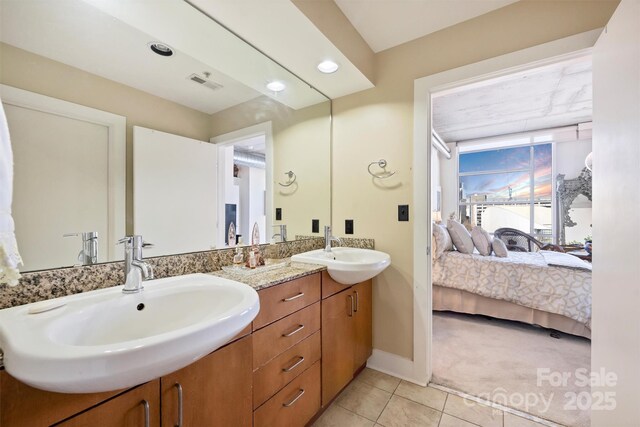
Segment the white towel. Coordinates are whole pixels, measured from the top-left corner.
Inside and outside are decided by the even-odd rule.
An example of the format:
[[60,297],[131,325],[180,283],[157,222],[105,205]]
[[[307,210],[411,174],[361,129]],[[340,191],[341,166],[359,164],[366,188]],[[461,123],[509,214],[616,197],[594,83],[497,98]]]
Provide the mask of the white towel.
[[18,267],[22,262],[18,249],[14,231],[14,222],[11,213],[11,209],[13,186],[13,159],[12,150],[6,116],[0,99],[0,284],[7,284],[10,286],[17,286],[20,275]]

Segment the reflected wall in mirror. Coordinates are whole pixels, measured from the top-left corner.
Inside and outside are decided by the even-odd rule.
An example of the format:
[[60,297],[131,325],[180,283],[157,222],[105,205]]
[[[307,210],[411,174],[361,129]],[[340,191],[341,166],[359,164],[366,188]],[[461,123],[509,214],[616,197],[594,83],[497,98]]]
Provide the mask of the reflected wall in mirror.
[[[270,241],[284,223],[290,241],[297,235],[310,235],[312,218],[328,225],[330,218],[330,101],[186,2],[168,1],[143,2],[83,0],[0,0],[1,13],[0,46],[0,95],[9,120],[15,163],[14,220],[25,271],[123,259],[116,241],[125,234],[141,234],[156,247],[145,250],[145,257],[228,247],[228,226],[232,221],[243,242],[250,243],[254,224],[258,224],[261,244]],[[80,256],[92,243],[87,236],[62,237],[66,233],[97,232],[97,257]],[[156,41],[172,50],[172,56],[158,55],[149,47]],[[271,92],[265,85],[276,80],[286,85],[282,92]],[[275,210],[280,209],[281,219],[276,219]]]

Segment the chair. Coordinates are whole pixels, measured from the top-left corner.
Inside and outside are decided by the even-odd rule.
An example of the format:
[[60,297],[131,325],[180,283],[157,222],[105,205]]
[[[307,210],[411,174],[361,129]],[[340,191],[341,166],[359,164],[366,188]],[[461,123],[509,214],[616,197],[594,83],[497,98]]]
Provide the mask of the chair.
[[516,229],[510,228],[499,228],[494,233],[494,238],[497,238],[503,241],[509,251],[530,252],[536,252],[544,248],[546,249],[546,245],[528,234]]

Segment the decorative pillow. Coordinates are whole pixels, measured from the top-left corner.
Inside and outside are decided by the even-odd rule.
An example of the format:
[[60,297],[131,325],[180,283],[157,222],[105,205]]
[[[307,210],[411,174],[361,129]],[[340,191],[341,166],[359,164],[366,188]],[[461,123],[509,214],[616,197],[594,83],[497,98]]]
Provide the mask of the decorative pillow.
[[472,254],[474,250],[474,245],[471,236],[465,227],[460,223],[454,220],[449,219],[447,223],[447,228],[448,230],[454,245],[459,252],[467,254]]
[[433,224],[433,235],[435,242],[434,253],[435,259],[439,258],[445,251],[449,251],[453,250],[453,243],[451,237],[449,233],[445,227],[438,224]]
[[471,236],[473,243],[475,247],[481,255],[486,256],[491,255],[492,249],[492,239],[488,232],[483,229],[479,226],[474,226],[471,232]]
[[501,239],[495,238],[494,238],[492,242],[492,245],[493,251],[497,257],[508,257],[508,251],[506,245]]

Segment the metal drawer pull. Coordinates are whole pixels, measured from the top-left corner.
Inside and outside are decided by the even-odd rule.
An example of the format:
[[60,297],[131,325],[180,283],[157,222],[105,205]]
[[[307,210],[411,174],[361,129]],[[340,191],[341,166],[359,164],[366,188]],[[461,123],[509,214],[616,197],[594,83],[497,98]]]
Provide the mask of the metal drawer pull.
[[354,300],[352,295],[348,295],[349,301],[350,299],[349,307],[349,311],[348,315],[349,317],[353,317],[354,305]]
[[177,423],[175,427],[182,427],[183,423],[183,391],[182,387],[180,383],[175,383],[174,387],[178,390],[178,425]]
[[355,293],[355,310],[353,311],[357,312],[359,308],[359,296],[358,291],[354,291]]
[[292,301],[301,297],[305,295],[303,292],[301,292],[296,295],[291,297],[285,298],[281,301],[286,302]]
[[282,336],[285,337],[289,337],[304,329],[305,326],[301,324],[296,328],[296,329],[288,333],[283,333]]
[[141,403],[143,405],[144,409],[144,425],[145,427],[149,427],[150,425],[150,408],[149,404],[147,400],[142,400]]
[[283,407],[290,407],[295,404],[297,400],[298,400],[304,395],[305,391],[304,389],[299,389],[299,391],[298,393],[291,401],[287,403],[283,403]]
[[299,359],[297,361],[287,368],[282,368],[283,372],[290,372],[302,363],[304,362],[305,358],[302,356],[298,356]]

